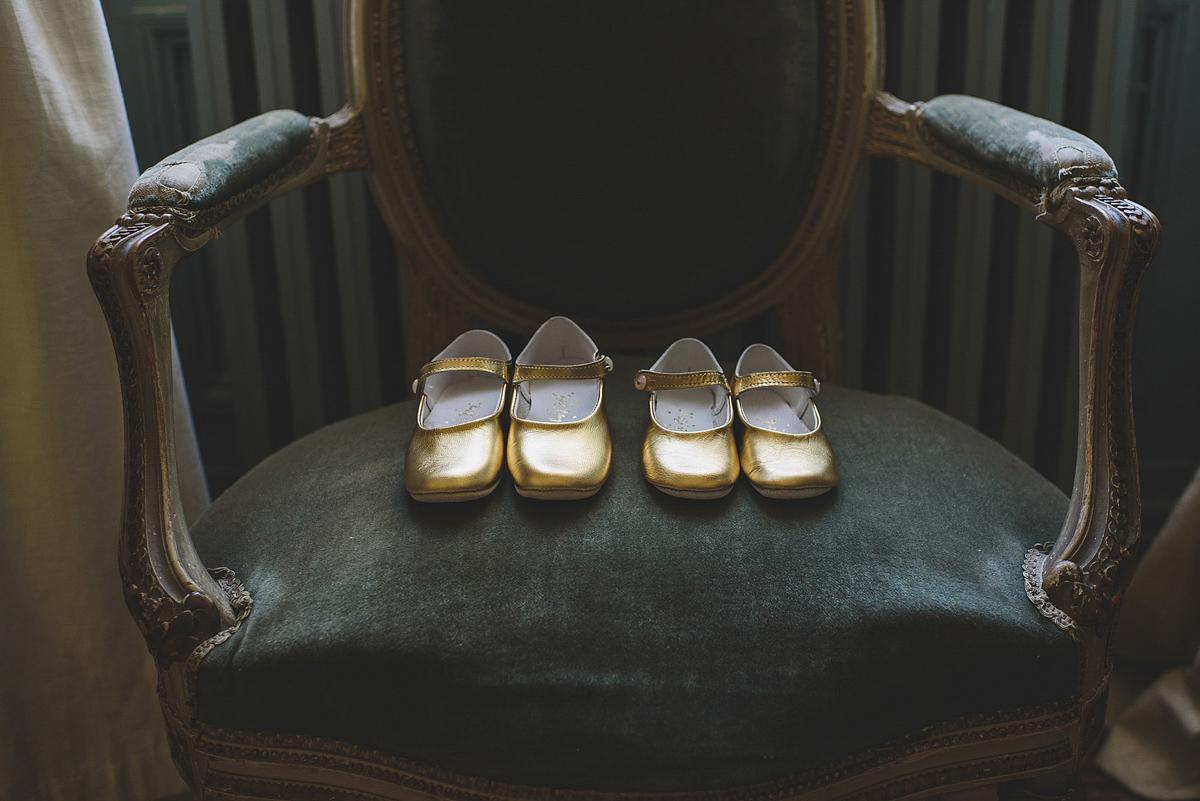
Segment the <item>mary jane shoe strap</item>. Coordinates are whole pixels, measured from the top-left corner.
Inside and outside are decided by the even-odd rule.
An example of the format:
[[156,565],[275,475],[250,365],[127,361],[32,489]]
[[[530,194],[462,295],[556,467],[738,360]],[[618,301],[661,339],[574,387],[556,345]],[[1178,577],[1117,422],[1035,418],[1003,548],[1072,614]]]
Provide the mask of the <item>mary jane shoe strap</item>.
[[820,383],[811,373],[804,371],[768,371],[751,373],[734,377],[732,384],[732,393],[736,396],[753,389],[778,386],[783,387],[799,387],[811,391],[814,395],[820,392]]
[[610,357],[600,355],[593,361],[585,364],[567,365],[515,364],[512,379],[514,384],[524,381],[533,380],[562,380],[603,379],[613,368],[613,363]]
[[438,373],[454,371],[473,371],[489,373],[498,377],[507,383],[509,379],[509,372],[510,362],[483,357],[449,357],[430,361],[423,366],[418,378],[413,382],[413,394],[418,394],[423,381],[429,376]]
[[635,375],[634,382],[635,389],[651,392],[655,391],[685,389],[707,386],[721,386],[728,390],[729,386],[723,373],[713,370],[678,373],[663,373],[646,370],[642,370]]

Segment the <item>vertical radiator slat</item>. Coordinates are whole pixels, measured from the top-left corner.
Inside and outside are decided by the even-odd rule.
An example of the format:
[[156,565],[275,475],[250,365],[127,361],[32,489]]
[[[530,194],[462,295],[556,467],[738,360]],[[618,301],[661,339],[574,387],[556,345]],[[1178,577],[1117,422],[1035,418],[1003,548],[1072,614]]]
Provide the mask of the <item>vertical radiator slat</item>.
[[[931,223],[932,175],[929,170],[902,163],[897,169],[895,204],[894,270],[889,367],[889,392],[916,397],[920,395],[925,325],[924,321],[929,257],[929,232]],[[905,99],[927,100],[936,93],[940,17],[938,0],[910,0],[903,6],[900,94]]]
[[[219,324],[227,353],[238,461],[244,470],[266,457],[271,451],[268,421],[248,247],[245,228],[239,225],[233,227],[206,248],[218,296]],[[197,104],[197,120],[200,130],[207,133],[225,128],[235,123],[230,87],[229,63],[223,31],[223,16],[220,4],[191,0],[187,7]]]
[[[349,388],[350,412],[356,414],[376,408],[382,404],[379,355],[368,231],[366,221],[368,197],[364,175],[356,174],[333,175],[329,181],[332,224],[346,365]],[[314,12],[321,100],[326,113],[331,113],[346,101],[342,56],[342,0],[314,0]]]
[[[1002,441],[1021,458],[1032,462],[1039,430],[1040,400],[1047,314],[1064,315],[1073,313],[1071,308],[1047,309],[1052,261],[1052,238],[1059,235],[1029,215],[1020,215],[1017,230],[1016,263],[1014,267],[1014,297]],[[1026,112],[1054,121],[1062,121],[1071,5],[1069,0],[1038,0],[1034,6]],[[1060,380],[1073,382],[1074,376],[1063,376]],[[1077,415],[1073,412],[1064,420],[1074,420]]]
[[[973,426],[978,426],[983,377],[989,279],[989,271],[1004,268],[992,260],[992,221],[996,197],[993,192],[963,181],[959,187],[959,204],[956,230],[950,328],[951,335],[948,359],[947,412]],[[1003,69],[1003,34],[1007,0],[971,0],[967,12],[963,92],[999,102]]]
[[[319,356],[311,261],[304,237],[307,223],[303,199],[299,192],[292,192],[274,200],[269,206],[279,293],[282,303],[283,328],[290,396],[296,436],[316,429],[327,422]],[[264,109],[295,107],[292,76],[287,4],[263,0],[250,0],[251,23],[255,53],[255,67],[260,103]]]
[[1133,64],[1137,17],[1138,0],[1100,0],[1100,18],[1097,34],[1092,105],[1087,134],[1100,143],[1113,158],[1119,169],[1126,162],[1125,125]]

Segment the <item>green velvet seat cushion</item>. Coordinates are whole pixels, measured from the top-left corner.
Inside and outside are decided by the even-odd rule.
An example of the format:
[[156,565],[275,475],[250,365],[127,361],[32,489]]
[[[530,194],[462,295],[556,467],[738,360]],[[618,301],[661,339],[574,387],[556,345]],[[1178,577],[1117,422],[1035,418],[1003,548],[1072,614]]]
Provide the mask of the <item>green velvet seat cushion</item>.
[[128,205],[131,210],[168,207],[197,213],[212,210],[287,166],[313,140],[313,131],[308,118],[299,112],[288,110],[277,110],[264,113],[194,143],[157,163],[140,176],[131,191]]
[[960,95],[943,95],[928,101],[919,114],[934,136],[949,147],[998,171],[1046,190],[1052,189],[1065,179],[1073,177],[1116,178],[1117,174],[1113,161],[1097,143],[1085,136],[1055,123],[983,99]]
[[254,609],[240,629],[200,663],[198,716],[217,726],[332,737],[463,774],[543,787],[640,791],[727,787],[784,777],[948,719],[1068,698],[1077,691],[1078,652],[1071,638],[1039,615],[1024,595],[1021,562],[1030,545],[1055,538],[1068,506],[1062,493],[994,442],[918,402],[826,386],[818,402],[841,469],[841,484],[826,496],[802,501],[766,500],[743,481],[722,501],[692,501],[665,496],[644,482],[638,462],[647,398],[630,387],[635,364],[621,363],[605,384],[615,451],[612,476],[595,498],[571,503],[517,497],[507,477],[490,497],[469,503],[426,505],[412,501],[402,487],[403,458],[416,410],[409,401],[316,431],[271,457],[222,495],[193,527],[205,563],[233,567],[255,600]]

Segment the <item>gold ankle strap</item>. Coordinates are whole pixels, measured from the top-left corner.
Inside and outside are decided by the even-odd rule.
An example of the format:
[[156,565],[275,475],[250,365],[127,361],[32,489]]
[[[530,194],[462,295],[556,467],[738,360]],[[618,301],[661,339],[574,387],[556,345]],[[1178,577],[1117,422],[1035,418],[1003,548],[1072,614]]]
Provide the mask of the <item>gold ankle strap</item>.
[[721,386],[728,390],[729,386],[723,373],[714,370],[679,373],[662,373],[646,370],[642,370],[635,375],[634,384],[635,389],[650,392],[662,390],[670,390],[694,388],[705,386]]
[[612,360],[608,357],[598,355],[596,359],[590,363],[575,365],[542,365],[538,364],[528,365],[516,364],[513,371],[512,382],[517,383],[530,380],[565,380],[598,379],[604,378],[613,368]]
[[423,366],[418,378],[414,381],[412,386],[414,394],[419,394],[419,390],[426,377],[437,373],[453,371],[472,371],[483,372],[497,376],[507,383],[509,379],[509,370],[510,362],[483,357],[449,357],[432,360]]
[[758,372],[734,377],[732,384],[732,394],[736,396],[750,390],[764,387],[779,386],[804,388],[815,394],[819,393],[820,383],[811,373],[803,371],[775,371],[773,372]]

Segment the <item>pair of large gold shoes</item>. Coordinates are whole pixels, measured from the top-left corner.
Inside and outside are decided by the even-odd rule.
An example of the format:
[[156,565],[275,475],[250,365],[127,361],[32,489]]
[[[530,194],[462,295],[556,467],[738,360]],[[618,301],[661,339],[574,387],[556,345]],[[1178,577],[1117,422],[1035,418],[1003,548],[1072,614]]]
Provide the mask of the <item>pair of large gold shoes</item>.
[[[497,487],[506,460],[518,493],[526,497],[569,500],[595,495],[607,478],[611,464],[611,442],[604,408],[602,379],[612,368],[612,361],[599,353],[592,339],[571,320],[554,316],[541,326],[514,362],[505,343],[489,331],[471,330],[458,337],[422,369],[412,388],[420,397],[417,424],[406,454],[404,481],[412,498],[426,502],[466,501],[484,497]],[[501,421],[510,382],[509,425],[506,439]]]
[[[762,344],[751,345],[742,353],[730,384],[710,349],[697,339],[686,338],[673,343],[650,369],[638,372],[634,388],[650,393],[650,419],[642,449],[642,465],[646,480],[665,493],[685,498],[712,499],[727,495],[743,470],[752,486],[766,497],[791,499],[812,497],[829,491],[839,480],[838,468],[814,401],[821,385],[809,372],[796,371],[774,349]],[[743,428],[740,450],[732,430],[735,410]]]

